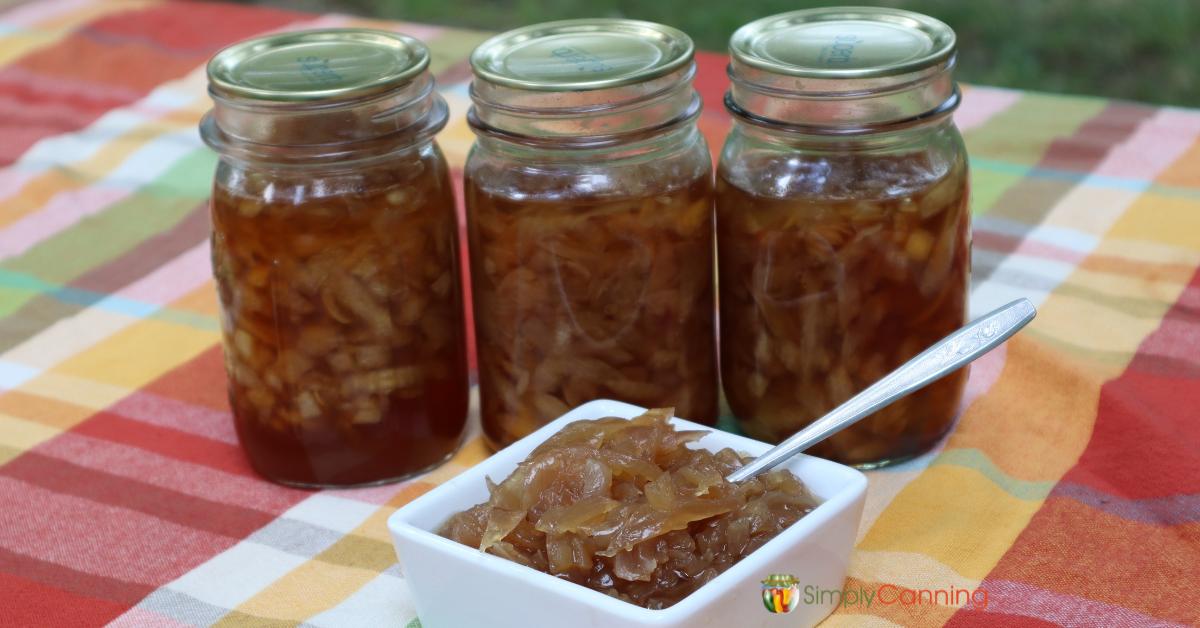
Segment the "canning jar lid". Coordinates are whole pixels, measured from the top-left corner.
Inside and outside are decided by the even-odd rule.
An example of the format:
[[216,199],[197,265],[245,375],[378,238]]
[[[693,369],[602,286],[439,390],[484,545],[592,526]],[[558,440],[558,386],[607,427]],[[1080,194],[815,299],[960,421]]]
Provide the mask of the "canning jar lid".
[[960,98],[952,76],[956,53],[956,35],[948,25],[931,17],[905,10],[880,7],[831,7],[794,11],[761,19],[737,29],[730,41],[730,89],[725,106],[743,119],[839,133],[870,132],[878,126],[939,116],[954,110]]
[[956,43],[955,33],[948,25],[931,17],[910,11],[878,7],[828,7],[789,12],[751,22],[737,30],[730,41],[731,55],[739,62],[764,70],[792,76],[815,78],[866,78],[902,74],[942,63],[954,54]]
[[495,85],[524,90],[553,92],[599,90],[645,82],[671,73],[691,63],[694,53],[693,43],[687,35],[677,29],[656,23],[628,19],[599,18],[558,21],[532,25],[503,33],[484,42],[471,55],[470,61],[476,76]]
[[380,94],[407,84],[426,70],[429,64],[429,51],[423,43],[411,37],[381,30],[348,28],[314,30],[263,36],[234,44],[219,51],[208,63],[207,71],[211,89],[219,95],[264,101],[295,102],[350,99]]

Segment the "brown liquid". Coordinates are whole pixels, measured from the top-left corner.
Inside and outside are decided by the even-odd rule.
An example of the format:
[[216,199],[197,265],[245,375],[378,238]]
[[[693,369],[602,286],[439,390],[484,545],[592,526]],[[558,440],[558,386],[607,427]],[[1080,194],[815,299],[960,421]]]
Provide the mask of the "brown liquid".
[[239,437],[255,470],[271,480],[300,485],[350,485],[398,479],[439,462],[457,447],[467,412],[466,358],[457,251],[457,227],[448,171],[435,147],[403,163],[392,162],[353,174],[329,175],[255,173],[232,179],[231,189],[217,185],[213,198],[213,261],[221,305],[230,400]]
[[491,488],[489,501],[448,518],[439,535],[644,607],[658,610],[676,603],[808,514],[817,503],[791,471],[776,470],[734,485],[723,479],[745,461],[730,449],[713,452],[685,447],[708,432],[678,432],[667,422],[672,410],[652,410],[632,420],[614,418],[574,422],[539,446],[506,480]]
[[[873,157],[836,156],[825,159],[815,168],[794,173],[820,182],[821,192],[781,198],[740,189],[721,173],[717,199],[721,317],[722,378],[729,404],[748,435],[778,443],[965,323],[970,249],[965,165],[959,164],[941,178],[930,178],[921,156]],[[931,447],[952,425],[967,374],[965,368],[899,401],[811,449],[814,454],[852,464],[865,464],[909,458]],[[759,170],[765,180],[775,175],[765,166]]]
[[[516,199],[482,190],[470,177],[466,182],[484,434],[495,447],[509,444],[581,403],[607,397],[645,406],[675,405],[680,416],[711,425],[717,414],[717,372],[714,334],[712,189],[707,173],[688,184],[654,196],[613,198],[572,197],[552,200]],[[543,199],[554,194],[544,190],[528,194]]]

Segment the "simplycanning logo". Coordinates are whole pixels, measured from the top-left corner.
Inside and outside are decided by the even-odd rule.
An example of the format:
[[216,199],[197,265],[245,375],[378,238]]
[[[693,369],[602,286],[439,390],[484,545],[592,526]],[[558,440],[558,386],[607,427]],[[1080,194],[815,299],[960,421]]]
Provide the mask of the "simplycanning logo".
[[852,607],[869,608],[875,605],[911,607],[928,605],[986,610],[988,602],[988,593],[986,589],[969,589],[952,586],[946,588],[930,589],[916,589],[890,584],[883,584],[876,587],[848,587],[841,589],[824,589],[810,585],[804,586],[802,600],[806,604],[831,604],[848,608]]
[[985,610],[988,605],[988,591],[982,588],[969,589],[952,586],[938,589],[914,589],[891,584],[883,584],[876,587],[849,587],[838,589],[827,589],[812,585],[801,586],[797,578],[791,575],[772,574],[762,581],[762,601],[768,612],[780,614],[789,613],[801,604],[866,609],[876,605],[910,607],[929,605]]
[[764,605],[769,612],[780,614],[791,613],[796,607],[800,597],[799,584],[798,580],[795,576],[782,574],[772,574],[762,581],[762,598]]

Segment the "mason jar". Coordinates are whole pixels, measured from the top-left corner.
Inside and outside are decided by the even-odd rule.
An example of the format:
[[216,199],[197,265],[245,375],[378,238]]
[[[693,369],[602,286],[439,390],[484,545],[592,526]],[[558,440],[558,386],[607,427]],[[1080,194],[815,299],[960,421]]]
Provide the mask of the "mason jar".
[[[961,97],[952,77],[956,38],[950,27],[925,15],[887,8],[826,8],[791,12],[755,21],[737,30],[731,40],[731,86],[725,101],[734,123],[719,162],[717,189],[722,378],[729,405],[747,434],[771,443],[785,439],[966,322],[971,245],[966,152],[951,116]],[[931,448],[952,427],[967,376],[965,368],[880,411],[813,448],[813,453],[865,468],[905,460]]]
[[239,439],[254,469],[270,480],[304,487],[360,485],[398,480],[440,463],[457,448],[466,421],[468,385],[455,204],[447,164],[433,137],[447,121],[447,106],[434,90],[427,47],[413,38],[376,30],[335,29],[273,35],[241,42],[218,52],[207,67],[214,107],[201,122],[202,138],[220,154],[212,195],[212,261],[219,296],[230,401]]
[[477,137],[466,164],[465,187],[483,430],[495,448],[513,442],[582,402],[608,397],[648,407],[673,406],[679,416],[710,424],[715,421],[717,405],[711,157],[696,124],[701,102],[692,84],[695,69],[692,40],[678,30],[658,24],[622,19],[586,19],[539,24],[504,33],[483,43],[470,57],[474,72],[468,120]]

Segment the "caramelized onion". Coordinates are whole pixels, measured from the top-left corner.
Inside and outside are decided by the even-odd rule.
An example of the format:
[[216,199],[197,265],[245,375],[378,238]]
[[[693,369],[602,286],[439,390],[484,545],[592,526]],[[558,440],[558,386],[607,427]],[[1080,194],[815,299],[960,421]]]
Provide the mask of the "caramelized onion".
[[790,526],[814,508],[816,501],[794,474],[780,469],[735,485],[723,479],[745,461],[729,448],[716,452],[685,446],[703,436],[704,432],[676,431],[669,422],[673,409],[655,409],[631,420],[608,418],[572,423],[537,447],[508,478],[497,484],[489,482],[490,500],[450,517],[438,531],[442,536],[653,610],[671,606]]

